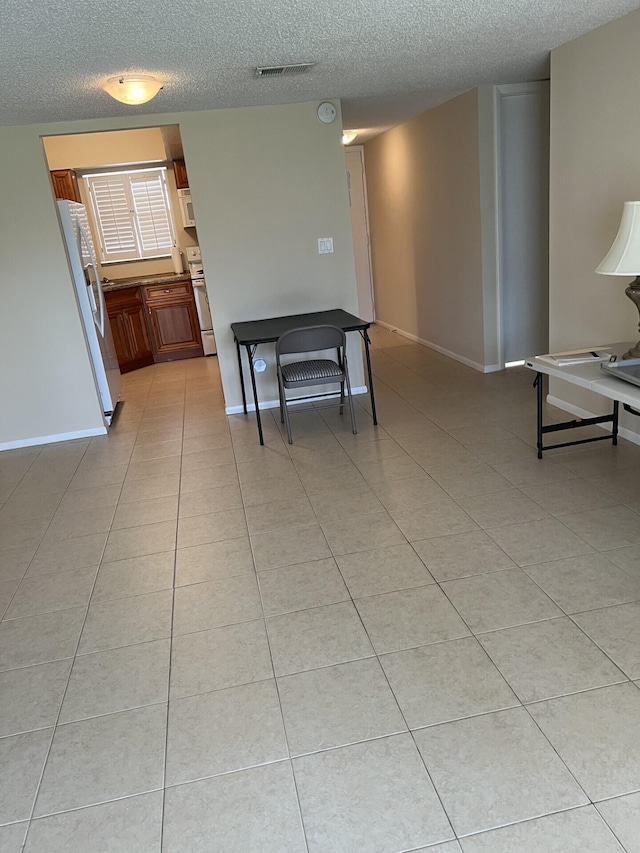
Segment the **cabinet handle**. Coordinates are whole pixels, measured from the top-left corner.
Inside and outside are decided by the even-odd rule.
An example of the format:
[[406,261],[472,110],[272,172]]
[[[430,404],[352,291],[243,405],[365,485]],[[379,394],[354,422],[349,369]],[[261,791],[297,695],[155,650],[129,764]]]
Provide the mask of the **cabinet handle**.
[[173,291],[170,289],[166,289],[162,292],[166,293],[170,293]]

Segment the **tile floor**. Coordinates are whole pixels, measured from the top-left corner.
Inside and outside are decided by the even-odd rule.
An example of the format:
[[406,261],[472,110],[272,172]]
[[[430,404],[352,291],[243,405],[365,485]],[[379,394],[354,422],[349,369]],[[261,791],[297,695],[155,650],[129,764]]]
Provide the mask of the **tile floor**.
[[532,447],[535,404],[531,373],[523,369],[485,376],[376,327],[373,335],[380,427],[373,429],[364,397],[358,397],[359,434],[327,406],[293,416],[295,444],[289,448],[272,413],[265,414],[266,447],[259,447],[252,417],[226,418],[215,358],[158,365],[124,377],[124,406],[109,436],[0,454],[0,849],[5,853],[122,851],[126,853],[402,853],[514,853],[640,852],[640,446],[599,444],[549,453],[539,462]]

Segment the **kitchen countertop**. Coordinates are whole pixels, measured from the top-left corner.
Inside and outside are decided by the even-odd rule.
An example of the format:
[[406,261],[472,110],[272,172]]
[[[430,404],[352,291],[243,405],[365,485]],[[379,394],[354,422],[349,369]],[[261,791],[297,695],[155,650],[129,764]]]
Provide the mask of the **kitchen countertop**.
[[145,285],[164,284],[170,284],[191,279],[189,273],[183,273],[179,274],[171,273],[161,273],[163,274],[152,275],[144,277],[133,277],[124,279],[120,279],[103,283],[103,292],[111,292],[123,289]]

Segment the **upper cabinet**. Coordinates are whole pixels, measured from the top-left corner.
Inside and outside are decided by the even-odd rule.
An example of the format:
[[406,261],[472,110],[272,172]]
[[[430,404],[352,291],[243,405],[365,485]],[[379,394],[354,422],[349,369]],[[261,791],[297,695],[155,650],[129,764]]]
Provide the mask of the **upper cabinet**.
[[75,172],[70,169],[64,169],[62,170],[55,170],[50,172],[52,182],[56,199],[67,199],[76,202],[81,202]]
[[173,168],[175,177],[176,187],[178,189],[184,189],[189,188],[189,183],[184,159],[175,159],[173,162]]

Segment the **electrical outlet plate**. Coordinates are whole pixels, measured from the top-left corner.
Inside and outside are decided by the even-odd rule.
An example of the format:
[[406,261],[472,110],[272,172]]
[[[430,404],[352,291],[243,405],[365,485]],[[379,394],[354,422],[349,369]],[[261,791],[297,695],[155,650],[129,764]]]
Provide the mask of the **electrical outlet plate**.
[[328,254],[334,252],[333,243],[333,238],[329,237],[325,238],[318,238],[318,254]]

